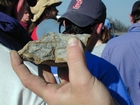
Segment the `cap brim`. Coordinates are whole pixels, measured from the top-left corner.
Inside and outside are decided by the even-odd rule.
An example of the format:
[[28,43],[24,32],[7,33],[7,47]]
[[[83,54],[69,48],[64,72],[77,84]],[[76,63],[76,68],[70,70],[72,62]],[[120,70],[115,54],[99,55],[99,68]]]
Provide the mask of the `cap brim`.
[[75,24],[80,27],[85,27],[89,25],[95,21],[94,19],[90,17],[83,14],[80,14],[74,11],[67,11],[66,13],[61,16],[58,20],[59,22],[64,19],[68,19],[69,20]]
[[33,7],[34,6],[36,5],[37,1],[38,0],[27,0],[28,5]]

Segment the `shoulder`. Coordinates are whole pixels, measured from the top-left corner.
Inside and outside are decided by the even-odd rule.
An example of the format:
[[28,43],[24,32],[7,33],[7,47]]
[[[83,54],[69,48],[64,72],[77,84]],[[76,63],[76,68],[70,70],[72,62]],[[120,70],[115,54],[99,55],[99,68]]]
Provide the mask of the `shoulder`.
[[[10,49],[9,49],[0,43],[0,50],[1,48],[0,55],[0,78],[1,76],[0,82],[1,86],[0,87],[0,96],[1,98],[0,105],[3,105],[5,102],[5,105],[8,105],[10,103],[13,105],[17,105],[18,102],[19,104],[19,100],[22,101],[23,104],[28,103],[28,105],[32,105],[34,102],[34,105],[46,105],[46,104],[43,99],[42,99],[39,97],[34,93],[22,85],[21,81],[20,80],[12,68],[10,58],[10,54],[9,56]],[[25,62],[26,66],[29,67],[30,71],[34,74],[36,75],[38,74],[37,69],[34,65],[28,62]],[[29,99],[30,96],[30,101]],[[5,91],[7,92],[4,92]]]
[[109,58],[113,56],[114,57],[120,57],[120,58],[130,51],[132,49],[132,45],[134,47],[133,43],[134,45],[136,41],[139,42],[138,40],[140,37],[140,35],[133,36],[136,34],[134,33],[132,33],[128,32],[124,34],[115,38],[111,39],[107,44],[103,51],[102,56],[102,57],[106,59],[111,59]]
[[44,35],[50,32],[60,33],[59,32],[59,24],[56,20],[52,19],[46,19],[42,21],[38,26],[37,31],[37,35],[39,39]]
[[132,102],[130,97],[129,96],[125,86],[118,71],[115,66],[103,59],[94,55],[90,54],[91,53],[86,51],[85,53],[86,59],[86,63],[89,70],[92,75],[93,75],[105,85],[109,91],[112,97],[118,101],[120,103],[124,105],[130,105],[131,101]]
[[118,75],[119,77],[118,72],[115,66],[110,63],[102,58],[94,55],[87,51],[85,53],[86,61],[88,68],[93,75],[94,73],[94,77],[95,76],[99,79],[106,75],[107,75],[112,72],[115,74],[113,75]]

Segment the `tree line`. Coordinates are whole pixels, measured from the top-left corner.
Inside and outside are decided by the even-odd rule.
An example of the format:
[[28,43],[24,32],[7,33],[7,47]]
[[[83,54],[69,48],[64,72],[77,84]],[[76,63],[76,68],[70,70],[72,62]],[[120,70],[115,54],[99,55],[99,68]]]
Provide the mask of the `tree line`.
[[130,26],[127,26],[119,20],[115,19],[114,20],[110,17],[108,18],[110,21],[112,26],[112,30],[116,33],[117,32],[124,32],[128,31],[128,30]]

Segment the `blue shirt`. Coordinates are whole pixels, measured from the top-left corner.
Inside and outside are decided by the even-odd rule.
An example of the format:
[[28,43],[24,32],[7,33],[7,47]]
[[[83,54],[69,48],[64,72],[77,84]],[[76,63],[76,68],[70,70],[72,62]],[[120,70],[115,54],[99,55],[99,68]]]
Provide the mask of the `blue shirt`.
[[120,36],[116,38],[110,40],[107,44],[102,54],[102,57],[116,66],[119,71],[120,74],[131,97],[134,103],[134,105],[139,105],[140,103],[140,23],[135,23],[129,28],[128,32],[123,35]]
[[[38,26],[36,30],[36,34],[39,40],[43,35],[44,35],[50,32],[60,33],[59,32],[59,22],[55,21],[57,20],[51,19],[46,19],[42,21]],[[63,26],[60,28],[60,29],[62,33],[65,29],[64,26]]]
[[[130,97],[124,85],[124,83],[123,83],[119,73],[118,72],[115,66],[114,66],[108,62],[103,59],[91,54],[91,53],[87,51],[85,52],[86,62],[87,66],[92,75],[93,75],[105,85],[114,99],[116,99],[120,104],[121,105],[133,105],[133,102],[132,102]],[[56,69],[55,67],[54,72]]]

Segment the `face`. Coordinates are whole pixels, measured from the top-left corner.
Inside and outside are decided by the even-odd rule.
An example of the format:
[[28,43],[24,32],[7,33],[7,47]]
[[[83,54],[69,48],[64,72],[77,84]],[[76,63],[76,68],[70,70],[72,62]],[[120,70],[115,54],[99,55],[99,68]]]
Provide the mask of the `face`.
[[22,21],[26,23],[30,21],[31,17],[31,15],[29,11],[25,10],[23,16],[21,20]]
[[58,14],[58,10],[57,10],[55,5],[52,5],[50,9],[49,16],[49,18],[56,19],[58,18],[56,17]]

